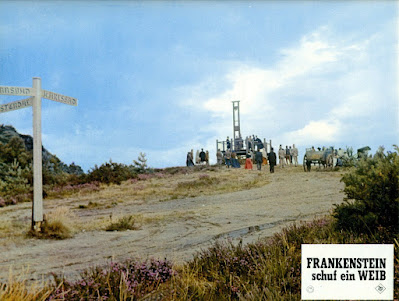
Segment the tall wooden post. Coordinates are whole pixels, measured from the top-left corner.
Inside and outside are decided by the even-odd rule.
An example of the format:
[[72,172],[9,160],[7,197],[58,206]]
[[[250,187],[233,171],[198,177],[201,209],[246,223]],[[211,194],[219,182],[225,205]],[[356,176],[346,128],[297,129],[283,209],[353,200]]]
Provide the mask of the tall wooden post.
[[42,156],[42,145],[41,122],[41,102],[43,98],[74,106],[77,106],[78,100],[75,98],[63,95],[42,89],[41,84],[41,78],[37,77],[33,77],[33,87],[0,86],[0,94],[3,95],[28,96],[30,97],[21,100],[15,101],[5,104],[0,104],[0,113],[16,110],[32,106],[33,116],[33,192],[32,215],[32,229],[40,232],[43,220],[43,199]]
[[34,91],[33,104],[32,103],[33,109],[33,190],[32,225],[32,229],[36,231],[40,231],[41,224],[43,221],[43,204],[42,173],[42,146],[41,123],[41,100],[42,96],[41,83],[41,78],[35,77],[33,79],[33,87]]

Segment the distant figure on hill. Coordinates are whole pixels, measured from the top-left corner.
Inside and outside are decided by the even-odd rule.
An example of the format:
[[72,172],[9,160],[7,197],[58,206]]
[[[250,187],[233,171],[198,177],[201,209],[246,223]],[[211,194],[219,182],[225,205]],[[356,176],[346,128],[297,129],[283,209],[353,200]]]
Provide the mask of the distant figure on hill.
[[206,155],[204,151],[203,150],[202,148],[201,151],[199,154],[200,160],[201,160],[201,164],[205,164],[206,160]]
[[230,149],[227,149],[225,152],[225,164],[226,164],[228,168],[230,168],[231,162],[231,153]]
[[245,163],[245,169],[253,170],[251,169],[253,169],[252,158],[251,159],[252,155],[251,154],[247,154],[247,157]]
[[261,140],[261,139],[256,136],[255,140],[256,142],[257,150],[259,150],[263,148],[264,148],[264,146]]
[[200,162],[199,150],[197,150],[196,153],[196,160],[195,161],[197,165],[201,163]]
[[290,154],[290,150],[289,150],[288,146],[286,146],[285,153],[286,164],[289,165],[290,165],[290,161],[291,157]]
[[251,149],[252,147],[252,140],[251,136],[247,137],[246,136],[246,141],[247,149]]
[[268,160],[267,157],[266,148],[262,148],[264,149],[261,149],[263,160],[262,165],[267,165]]
[[285,156],[286,152],[285,151],[282,147],[282,146],[281,144],[278,152],[279,162],[279,163],[280,168],[283,168],[285,164],[284,159],[285,161]]
[[205,155],[205,161],[207,166],[209,166],[209,152],[210,151],[206,150]]
[[223,161],[223,155],[221,151],[219,150],[221,149],[218,149],[216,154],[217,160],[217,165],[221,166]]
[[260,170],[261,170],[261,167],[263,162],[263,158],[262,154],[259,149],[255,152],[255,161],[257,165],[257,169]]
[[298,164],[298,150],[295,146],[295,144],[293,144],[292,153],[292,157],[293,163],[296,167]]
[[273,148],[271,148],[271,150],[269,154],[268,153],[268,157],[270,168],[270,173],[274,173],[274,167],[276,164],[277,160],[276,155],[273,150]]
[[231,154],[231,164],[233,168],[240,168],[240,166],[239,162],[237,158],[237,155],[235,151],[234,150]]
[[190,152],[187,153],[186,165],[187,167],[194,166],[193,158],[192,157],[192,153]]

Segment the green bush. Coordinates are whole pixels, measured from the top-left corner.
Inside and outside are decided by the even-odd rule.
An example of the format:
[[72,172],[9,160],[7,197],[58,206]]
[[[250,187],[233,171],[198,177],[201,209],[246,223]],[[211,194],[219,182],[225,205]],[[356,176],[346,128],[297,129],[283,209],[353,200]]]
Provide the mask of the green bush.
[[102,164],[99,168],[96,164],[89,173],[87,177],[87,182],[93,182],[97,181],[103,183],[109,184],[113,183],[119,185],[123,181],[136,177],[136,172],[130,167],[124,164],[119,163],[115,163],[110,160],[109,162]]
[[366,233],[371,234],[382,230],[392,234],[397,234],[399,231],[399,222],[398,218],[399,212],[399,148],[394,145],[395,151],[393,152],[384,153],[384,149],[381,147],[372,158],[359,161],[358,166],[351,172],[343,176],[342,180],[345,184],[344,192],[346,193],[347,197],[342,204],[336,206],[332,215],[336,218],[336,226],[338,230],[345,230],[357,233]]
[[15,195],[30,193],[31,191],[31,185],[29,185],[29,181],[26,175],[32,172],[29,166],[22,168],[19,163],[15,158],[12,164],[2,164],[2,176],[0,179],[0,195],[7,196],[17,196]]

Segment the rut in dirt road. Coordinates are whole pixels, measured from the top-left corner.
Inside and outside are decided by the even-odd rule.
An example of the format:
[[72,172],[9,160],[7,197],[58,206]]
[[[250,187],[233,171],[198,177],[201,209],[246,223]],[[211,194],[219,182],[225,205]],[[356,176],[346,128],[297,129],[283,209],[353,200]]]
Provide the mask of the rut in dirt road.
[[[22,268],[30,268],[25,277],[29,279],[48,279],[50,272],[64,274],[69,279],[78,277],[80,272],[89,267],[105,265],[109,260],[118,261],[130,258],[166,258],[178,263],[190,260],[195,252],[208,247],[218,239],[230,239],[247,243],[255,241],[259,238],[270,236],[295,221],[311,219],[316,216],[328,213],[334,204],[343,202],[343,185],[340,181],[340,174],[336,172],[319,172],[307,173],[278,171],[274,174],[265,174],[265,185],[258,188],[227,193],[164,201],[152,200],[145,202],[123,203],[114,208],[86,212],[94,215],[102,212],[105,216],[118,209],[126,215],[139,213],[145,216],[156,216],[153,222],[142,224],[138,230],[121,232],[87,231],[75,234],[73,238],[60,241],[25,239],[14,242],[6,242],[3,238],[0,247],[1,256],[0,263],[0,282],[8,279],[10,266],[17,275]],[[15,211],[10,212],[10,216],[29,216],[29,206],[25,205]],[[56,200],[52,206],[56,206]]]

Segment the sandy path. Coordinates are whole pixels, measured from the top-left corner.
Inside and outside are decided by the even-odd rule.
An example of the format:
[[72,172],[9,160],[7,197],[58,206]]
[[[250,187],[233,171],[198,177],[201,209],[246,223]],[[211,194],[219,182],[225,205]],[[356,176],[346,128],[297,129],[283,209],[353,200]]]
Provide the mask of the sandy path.
[[[127,214],[141,213],[146,214],[162,214],[169,217],[153,223],[144,224],[139,230],[120,232],[90,231],[78,233],[71,239],[60,241],[26,239],[13,243],[0,241],[0,282],[8,279],[10,266],[16,275],[23,268],[30,268],[25,278],[32,279],[48,278],[49,272],[64,273],[68,278],[77,277],[80,271],[90,266],[101,265],[112,259],[119,260],[134,257],[147,258],[145,257],[167,258],[178,263],[190,259],[195,252],[210,245],[215,239],[231,238],[235,240],[242,239],[244,243],[251,242],[261,237],[269,236],[296,220],[306,220],[325,213],[332,209],[332,204],[343,202],[343,183],[340,183],[340,173],[332,172],[290,173],[278,169],[274,175],[264,171],[266,179],[271,182],[262,187],[244,191],[161,202],[157,200],[146,202],[136,202],[135,205],[122,206],[118,210]],[[5,217],[10,218],[16,217],[29,220],[30,208],[28,204],[20,204],[18,210],[12,210],[7,214],[6,210],[0,211],[3,222]]]

